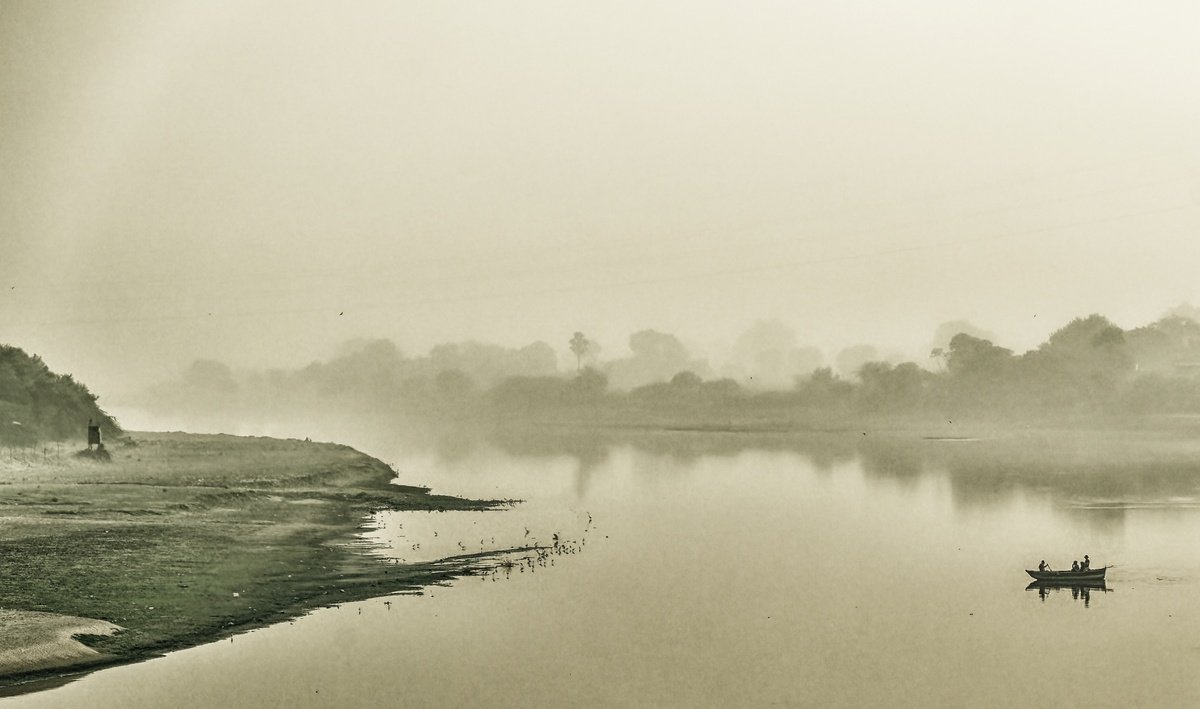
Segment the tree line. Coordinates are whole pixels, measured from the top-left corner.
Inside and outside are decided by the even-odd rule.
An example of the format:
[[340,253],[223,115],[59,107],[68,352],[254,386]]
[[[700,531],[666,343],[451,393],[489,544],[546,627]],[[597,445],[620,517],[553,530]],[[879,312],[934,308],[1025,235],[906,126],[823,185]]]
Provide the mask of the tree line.
[[387,339],[356,343],[334,358],[294,370],[238,372],[219,362],[197,361],[179,379],[154,386],[143,405],[154,413],[209,415],[204,426],[218,429],[227,422],[298,420],[320,416],[387,422],[399,418],[442,420],[601,419],[609,422],[780,419],[817,421],[868,416],[945,418],[968,417],[1011,418],[1200,413],[1200,312],[1173,312],[1146,326],[1125,330],[1098,314],[1075,319],[1055,331],[1035,349],[1019,354],[994,342],[991,335],[960,321],[940,326],[928,358],[920,362],[887,356],[870,346],[849,347],[836,357],[838,369],[823,365],[821,357],[796,344],[794,335],[768,322],[751,329],[734,350],[737,366],[714,366],[692,355],[675,336],[647,329],[630,336],[628,353],[604,361],[597,346],[583,331],[564,336],[560,344],[568,366],[560,369],[555,348],[543,342],[516,349],[474,342],[437,345],[427,355],[407,356]]
[[[800,410],[817,415],[919,416],[1009,418],[1055,416],[1082,417],[1095,415],[1200,413],[1200,323],[1190,315],[1170,314],[1150,324],[1125,331],[1100,314],[1070,320],[1036,348],[1021,354],[964,331],[952,336],[946,346],[932,349],[929,363],[866,361],[850,376],[841,376],[826,366],[798,378],[790,389],[751,390],[732,378],[705,378],[686,368],[665,380],[622,391],[608,390],[606,374],[600,367],[583,367],[573,380],[514,379],[502,383],[487,394],[497,409],[505,411],[580,405],[642,407],[692,414],[702,411]],[[583,334],[577,332],[571,347],[576,350]]]

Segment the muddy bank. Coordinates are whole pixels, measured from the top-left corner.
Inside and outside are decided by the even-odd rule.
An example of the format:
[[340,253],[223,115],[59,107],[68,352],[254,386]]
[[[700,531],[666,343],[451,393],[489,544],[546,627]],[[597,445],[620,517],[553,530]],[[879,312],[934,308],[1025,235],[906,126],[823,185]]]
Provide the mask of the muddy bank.
[[0,570],[0,687],[106,664],[126,662],[201,643],[300,615],[312,608],[391,593],[410,592],[477,570],[479,556],[463,556],[424,564],[390,565],[365,550],[357,535],[367,514],[379,510],[486,510],[503,504],[435,495],[423,488],[393,485],[394,472],[388,465],[345,446],[303,441],[177,434],[133,434],[132,445],[110,446],[111,463],[75,458],[71,446],[0,462]]

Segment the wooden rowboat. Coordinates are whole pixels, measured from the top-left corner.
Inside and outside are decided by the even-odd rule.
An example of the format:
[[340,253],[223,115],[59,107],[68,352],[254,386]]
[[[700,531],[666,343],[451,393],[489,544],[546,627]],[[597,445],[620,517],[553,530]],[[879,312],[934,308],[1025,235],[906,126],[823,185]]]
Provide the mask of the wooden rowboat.
[[1075,583],[1094,583],[1104,581],[1106,571],[1109,565],[1098,569],[1090,569],[1086,571],[1049,571],[1025,570],[1033,579],[1043,582],[1050,582],[1068,585]]

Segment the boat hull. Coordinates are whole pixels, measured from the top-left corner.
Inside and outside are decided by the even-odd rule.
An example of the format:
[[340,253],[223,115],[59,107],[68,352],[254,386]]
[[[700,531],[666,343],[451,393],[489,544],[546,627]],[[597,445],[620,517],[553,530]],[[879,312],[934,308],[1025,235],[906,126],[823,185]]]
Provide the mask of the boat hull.
[[1028,575],[1038,581],[1055,583],[1063,585],[1103,582],[1105,578],[1105,574],[1108,567],[1077,572],[1071,571],[1048,571],[1026,570]]

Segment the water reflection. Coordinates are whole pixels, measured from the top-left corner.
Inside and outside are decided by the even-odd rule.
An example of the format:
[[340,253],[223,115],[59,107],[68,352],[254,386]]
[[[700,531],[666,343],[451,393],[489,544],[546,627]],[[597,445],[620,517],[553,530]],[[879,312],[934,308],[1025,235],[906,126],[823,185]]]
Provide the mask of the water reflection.
[[[629,448],[655,463],[639,467],[638,475],[662,475],[664,470],[689,470],[701,459],[730,459],[747,451],[792,453],[800,457],[814,472],[828,474],[840,465],[856,462],[868,478],[896,483],[907,489],[932,476],[945,477],[954,506],[961,510],[984,509],[1011,504],[1013,500],[1030,493],[1048,497],[1055,506],[1097,532],[1119,534],[1127,522],[1128,507],[1173,500],[1195,504],[1197,490],[1192,459],[1168,455],[1133,455],[1119,447],[1120,442],[1068,433],[1057,436],[1025,437],[1006,435],[991,439],[945,441],[900,435],[852,435],[847,432],[774,432],[668,431],[647,428],[503,427],[447,430],[433,437],[442,462],[488,457],[493,454],[540,459],[564,456],[573,459],[575,499],[585,499],[597,471],[609,465],[613,449]],[[426,438],[405,443],[405,447],[428,450],[430,440]]]
[[[1174,706],[1200,706],[1194,661],[1200,618],[1194,611],[1200,568],[1192,543],[1200,534],[1194,463],[1081,446],[1052,445],[1031,453],[1022,441],[936,441],[835,434],[570,429],[547,424],[541,431],[461,429],[443,437],[352,443],[397,464],[404,482],[428,484],[438,492],[523,501],[501,511],[482,513],[379,512],[369,537],[384,556],[424,563],[478,553],[478,580],[462,578],[419,599],[390,597],[321,612],[287,625],[128,669],[98,674],[51,697],[93,707],[191,706],[370,706],[396,699],[421,706],[958,706],[1079,702],[1078,690],[1102,674],[1113,681],[1107,703],[1136,705],[1153,695]],[[1105,584],[1029,584],[1041,603],[1033,603],[1013,576],[1047,551],[1079,550],[1122,566],[1115,600]],[[132,703],[132,692],[162,692]],[[1055,651],[1030,652],[1032,639]],[[865,569],[880,583],[863,583]]]
[[[1119,431],[979,429],[937,432],[873,430],[810,431],[764,430],[666,430],[660,427],[586,426],[540,422],[535,425],[499,424],[398,416],[348,417],[342,412],[323,418],[289,422],[285,418],[259,429],[249,424],[240,432],[260,435],[309,436],[346,443],[368,452],[394,451],[400,448],[435,452],[441,462],[451,463],[481,457],[481,451],[498,451],[510,456],[532,457],[567,456],[575,459],[575,491],[580,500],[587,495],[597,471],[607,465],[611,450],[623,446],[688,465],[704,458],[732,457],[747,450],[797,453],[818,473],[827,474],[843,463],[858,462],[868,476],[905,484],[932,474],[948,476],[955,505],[963,509],[1003,505],[1029,490],[1048,493],[1059,508],[1090,508],[1080,519],[1118,534],[1127,521],[1123,510],[1129,506],[1178,498],[1196,504],[1195,457],[1187,444],[1152,431]],[[1089,511],[1108,506],[1106,513]]]
[[1044,602],[1049,595],[1054,592],[1068,590],[1074,601],[1082,601],[1085,608],[1090,607],[1091,592],[1095,591],[1102,594],[1112,592],[1113,589],[1107,588],[1105,580],[1090,582],[1082,582],[1078,581],[1069,583],[1048,581],[1034,581],[1026,587],[1027,592],[1036,590],[1040,600]]

